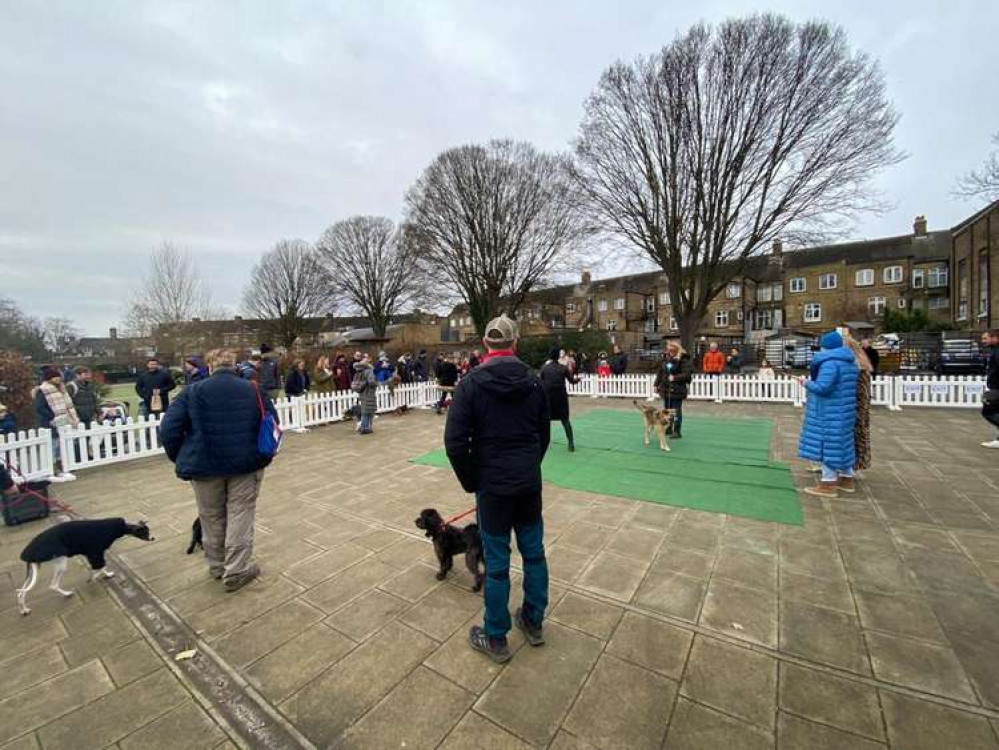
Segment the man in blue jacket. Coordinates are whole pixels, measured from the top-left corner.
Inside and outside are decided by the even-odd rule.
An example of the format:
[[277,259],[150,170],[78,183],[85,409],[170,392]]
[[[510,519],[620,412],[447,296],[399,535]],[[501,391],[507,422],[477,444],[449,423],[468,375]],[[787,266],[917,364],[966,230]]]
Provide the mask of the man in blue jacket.
[[852,350],[846,347],[840,334],[832,330],[821,338],[821,350],[814,357],[811,364],[811,379],[800,380],[807,391],[807,398],[804,423],[800,434],[799,457],[821,463],[821,477],[817,486],[805,489],[807,493],[823,497],[837,497],[839,491],[854,493],[853,469],[855,462],[854,432],[857,404],[857,387],[859,372]]
[[255,506],[265,469],[271,459],[258,453],[257,442],[263,410],[277,416],[269,396],[256,384],[242,379],[236,371],[237,355],[234,351],[220,350],[209,354],[210,378],[187,387],[171,404],[160,425],[160,438],[169,459],[175,463],[177,476],[192,483],[202,527],[204,549],[211,574],[222,581],[229,593],[237,590],[258,576],[261,570],[253,560]]
[[510,583],[509,572],[511,531],[515,531],[523,563],[524,605],[515,612],[515,621],[532,647],[544,644],[542,625],[548,601],[548,573],[543,540],[541,464],[550,441],[549,407],[543,388],[531,369],[516,357],[516,346],[519,335],[515,322],[503,315],[489,322],[483,342],[489,352],[478,367],[471,369],[455,390],[445,430],[445,449],[456,475],[465,491],[476,494],[479,525],[486,564],[484,627],[472,626],[469,636],[470,647],[487,655],[496,663],[511,659],[506,636],[511,627],[509,607]]

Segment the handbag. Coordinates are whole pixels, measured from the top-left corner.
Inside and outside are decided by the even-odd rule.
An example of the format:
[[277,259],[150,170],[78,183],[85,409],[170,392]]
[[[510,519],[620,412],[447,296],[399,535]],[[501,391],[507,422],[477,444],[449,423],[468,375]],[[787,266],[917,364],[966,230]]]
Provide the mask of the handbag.
[[155,413],[163,411],[163,404],[159,389],[154,389],[150,402],[150,411]]
[[261,419],[258,431],[257,446],[258,453],[267,458],[272,458],[277,455],[281,447],[283,439],[283,432],[275,416],[266,410],[260,390],[256,382],[251,383],[256,393]]

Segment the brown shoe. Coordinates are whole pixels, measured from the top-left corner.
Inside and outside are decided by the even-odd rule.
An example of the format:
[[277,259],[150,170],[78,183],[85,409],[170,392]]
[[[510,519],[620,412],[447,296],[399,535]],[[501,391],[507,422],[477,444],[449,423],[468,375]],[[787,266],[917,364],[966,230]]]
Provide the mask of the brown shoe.
[[804,491],[809,494],[821,497],[834,498],[838,496],[837,489],[837,482],[825,482],[821,481],[815,486],[806,488]]
[[842,492],[851,494],[856,492],[854,477],[847,477],[841,476],[838,480],[837,489]]
[[226,592],[231,593],[238,590],[258,577],[260,573],[260,567],[255,563],[251,563],[247,570],[242,573],[231,576],[224,581],[224,585]]

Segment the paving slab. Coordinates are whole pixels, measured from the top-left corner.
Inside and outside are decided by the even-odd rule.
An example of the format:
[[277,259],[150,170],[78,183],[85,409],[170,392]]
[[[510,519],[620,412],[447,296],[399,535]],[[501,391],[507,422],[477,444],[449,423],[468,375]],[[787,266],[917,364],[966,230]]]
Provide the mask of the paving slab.
[[999,743],[987,719],[921,700],[885,691],[880,691],[891,747],[907,750],[940,750],[946,748],[965,750],[996,750]]
[[545,745],[552,740],[602,649],[602,641],[554,623],[546,625],[546,645],[541,648],[525,648],[501,673],[475,705],[477,711],[514,734],[538,745]]
[[929,604],[922,596],[904,596],[856,589],[855,595],[861,623],[865,629],[881,630],[894,634],[945,644],[946,639],[934,613]]
[[336,613],[327,617],[325,623],[355,641],[361,642],[382,628],[409,607],[409,602],[378,589],[365,594]]
[[708,584],[704,579],[691,577],[677,573],[648,575],[637,590],[632,601],[635,605],[692,622],[696,622]]
[[624,602],[630,601],[643,579],[649,566],[649,562],[607,552],[601,552],[594,559],[576,582],[578,586],[602,595]]
[[189,700],[169,712],[119,741],[118,746],[123,750],[147,750],[152,747],[158,750],[211,750],[227,740],[226,735],[201,707]]
[[445,741],[439,746],[441,750],[469,750],[473,748],[477,750],[531,750],[531,746],[471,710],[464,717],[450,733]]
[[323,612],[299,600],[292,600],[264,614],[213,642],[212,646],[220,656],[236,667],[245,667],[305,630],[323,617]]
[[8,661],[2,668],[3,677],[0,683],[0,699],[16,695],[22,691],[68,670],[69,666],[63,657],[60,649],[56,646],[50,646],[26,653]]
[[699,621],[701,625],[734,637],[772,647],[777,646],[777,598],[774,591],[747,588],[713,577],[707,591]]
[[162,665],[161,658],[144,639],[139,639],[125,646],[118,648],[103,655],[101,659],[105,667],[117,686],[121,687],[135,680],[145,676],[159,669]]
[[333,613],[351,601],[398,573],[397,569],[377,560],[368,559],[340,574],[304,592],[300,598],[327,613]]
[[565,729],[576,736],[607,750],[658,750],[664,737],[677,688],[676,683],[662,676],[604,653],[598,661],[564,724]]
[[703,636],[696,636],[681,687],[681,695],[772,732],[775,719],[777,700],[777,662],[771,657]]
[[246,671],[247,678],[262,694],[276,705],[304,686],[341,659],[357,645],[352,640],[323,624],[316,624],[290,640],[251,665]]
[[978,702],[961,665],[953,650],[948,647],[880,633],[868,632],[866,638],[875,675],[882,680],[969,703]]
[[406,748],[410,750],[433,750],[458,722],[474,700],[473,695],[426,668],[418,667],[383,700],[345,733],[337,746],[347,749],[359,749],[382,750],[386,748]]
[[588,597],[575,594],[570,592],[564,596],[557,606],[551,611],[550,618],[555,621],[583,631],[599,638],[606,639],[610,637],[622,616],[624,611],[620,608],[600,602]]
[[463,588],[451,585],[446,585],[436,589],[402,614],[399,620],[439,641],[443,641],[450,637],[473,614],[483,606],[482,593],[474,594]]
[[779,703],[781,710],[818,722],[881,741],[885,738],[880,706],[876,690],[868,685],[834,675],[824,671],[807,668],[784,662],[780,665],[779,690]]
[[777,750],[886,750],[886,745],[830,727],[787,714],[781,713],[778,722],[777,738],[778,736]]
[[871,675],[870,664],[858,620],[853,616],[792,601],[781,601],[780,638],[780,650],[820,663],[865,675]]
[[693,636],[691,632],[650,617],[627,611],[607,645],[606,652],[675,680],[679,680],[685,667]]
[[681,697],[676,706],[664,746],[665,750],[718,750],[724,748],[737,748],[741,750],[772,750],[774,746],[773,735],[758,727],[735,719]]

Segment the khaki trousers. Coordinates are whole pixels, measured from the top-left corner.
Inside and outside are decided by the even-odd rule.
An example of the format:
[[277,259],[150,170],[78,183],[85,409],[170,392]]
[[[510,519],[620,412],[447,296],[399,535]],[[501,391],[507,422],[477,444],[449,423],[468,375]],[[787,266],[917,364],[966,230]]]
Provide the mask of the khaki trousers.
[[229,579],[245,573],[252,561],[256,502],[264,474],[263,469],[255,472],[237,476],[208,478],[192,480],[200,519],[202,524],[204,550],[211,574],[217,578]]

